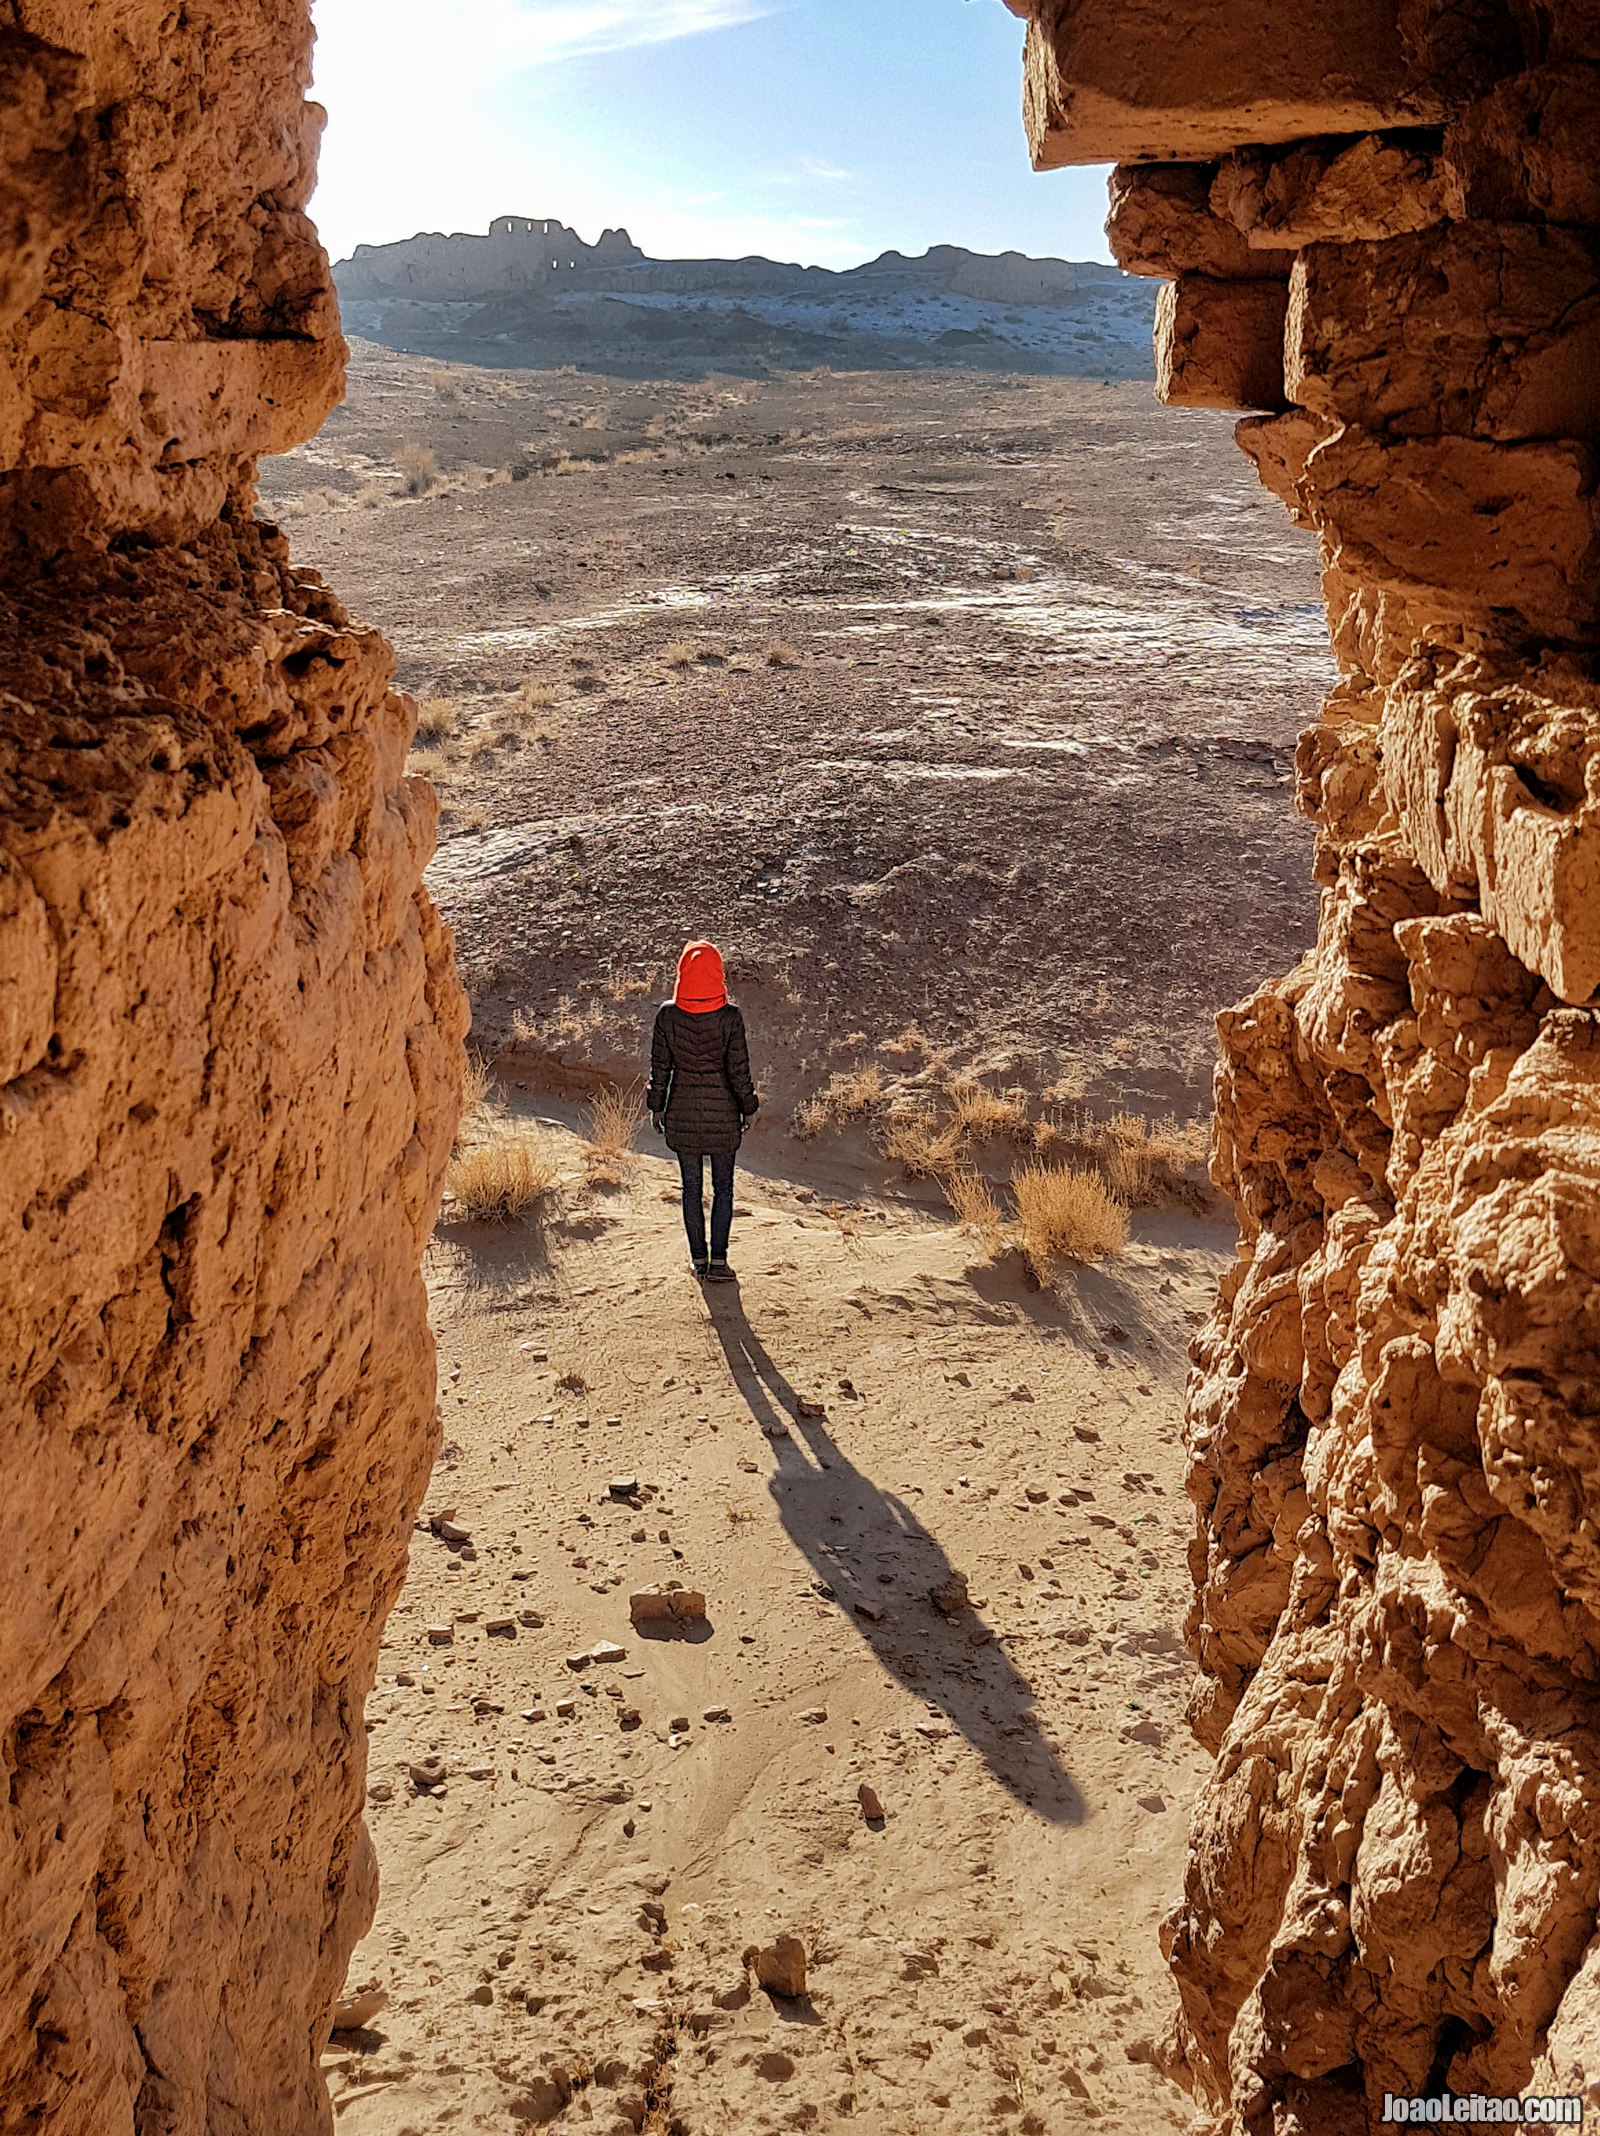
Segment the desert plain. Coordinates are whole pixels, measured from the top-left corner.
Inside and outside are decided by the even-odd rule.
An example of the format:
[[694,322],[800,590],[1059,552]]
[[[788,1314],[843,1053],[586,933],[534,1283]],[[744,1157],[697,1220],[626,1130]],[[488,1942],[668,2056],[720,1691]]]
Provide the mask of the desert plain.
[[[368,1710],[369,1812],[382,1893],[326,2062],[339,2130],[377,2136],[541,2126],[748,2136],[792,2128],[925,2136],[1184,2126],[1187,2100],[1157,2069],[1171,2004],[1157,1930],[1179,1887],[1188,1807],[1203,1764],[1184,1727],[1189,1538],[1180,1427],[1186,1344],[1233,1253],[1233,1223],[1203,1183],[1214,1014],[1314,940],[1308,830],[1293,814],[1293,747],[1331,679],[1312,546],[1257,487],[1222,415],[1156,408],[1148,383],[939,369],[634,378],[451,362],[356,341],[348,400],[310,444],[262,468],[262,509],[396,647],[442,817],[429,883],[456,935],[483,1079],[461,1150],[520,1138],[538,1156],[542,1189],[517,1222],[490,1225],[449,1192],[428,1261],[445,1440]],[[671,1156],[648,1133],[607,1133],[605,1107],[634,1083],[681,942],[705,933],[724,947],[765,1102],[741,1157],[731,1287],[703,1290],[687,1267]],[[1097,1162],[1130,1207],[1121,1251],[1044,1265],[1015,1244],[1012,1178],[1067,1151]],[[674,1580],[707,1598],[689,1626],[635,1625],[629,1595]],[[806,1952],[803,1993],[769,1990],[757,1955],[792,1935]],[[963,1224],[949,1185],[958,1174],[995,1213]]]

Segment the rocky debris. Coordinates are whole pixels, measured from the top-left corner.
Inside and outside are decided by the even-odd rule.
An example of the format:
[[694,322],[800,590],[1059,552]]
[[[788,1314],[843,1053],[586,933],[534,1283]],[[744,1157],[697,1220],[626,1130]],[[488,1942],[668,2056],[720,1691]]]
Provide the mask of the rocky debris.
[[877,1623],[884,1620],[886,1613],[882,1606],[864,1601],[857,1601],[854,1605],[855,1614],[872,1623]]
[[485,1635],[489,1637],[515,1638],[517,1633],[517,1619],[511,1615],[486,1620],[484,1625]]
[[773,1995],[791,1999],[803,1997],[807,1990],[807,1956],[803,1942],[791,1934],[781,1934],[771,1945],[762,1947],[751,1946],[745,1951],[743,1962],[754,1974],[759,1985]]
[[470,1530],[452,1519],[438,1516],[433,1523],[434,1532],[445,1542],[454,1544],[463,1545],[471,1543],[473,1538]]
[[806,1420],[823,1420],[827,1415],[825,1403],[807,1398],[796,1398],[794,1413],[797,1419]]
[[630,1616],[635,1625],[686,1623],[705,1619],[707,1606],[704,1594],[671,1581],[659,1586],[653,1586],[634,1592],[629,1599]]
[[955,1619],[966,1613],[970,1606],[969,1582],[964,1574],[952,1570],[939,1585],[930,1591],[930,1599],[934,1607],[947,1618]]
[[373,1981],[343,1995],[335,2004],[330,2019],[330,2033],[355,2031],[365,2027],[388,2006],[390,1998],[388,1991]]
[[427,1627],[426,1635],[431,1645],[440,1646],[452,1644],[454,1639],[454,1625],[440,1624]]
[[611,1499],[619,1501],[630,1501],[638,1495],[640,1485],[636,1476],[619,1476],[611,1479],[608,1488],[608,1494]]
[[415,1788],[420,1791],[431,1791],[441,1786],[447,1778],[447,1768],[444,1761],[436,1756],[431,1756],[410,1763],[406,1769]]
[[826,1708],[817,1707],[802,1711],[797,1717],[803,1724],[814,1725],[820,1725],[826,1723],[828,1716]]
[[725,1705],[714,1705],[705,1709],[702,1716],[704,1721],[708,1723],[724,1723],[731,1722],[732,1716],[731,1709]]
[[863,1782],[858,1788],[858,1800],[863,1816],[869,1823],[883,1821],[885,1815],[881,1800],[877,1792],[870,1784]]
[[627,1651],[625,1647],[615,1642],[602,1640],[591,1649],[591,1658],[594,1663],[601,1665],[618,1663],[625,1659]]

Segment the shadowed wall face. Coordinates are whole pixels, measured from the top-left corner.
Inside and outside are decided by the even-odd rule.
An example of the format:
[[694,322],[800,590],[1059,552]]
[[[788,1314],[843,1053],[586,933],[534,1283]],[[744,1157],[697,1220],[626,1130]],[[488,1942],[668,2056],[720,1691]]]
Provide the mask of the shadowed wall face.
[[446,936],[419,884],[435,831],[432,793],[401,775],[415,708],[389,690],[392,656],[251,513],[254,457],[312,434],[341,392],[343,352],[326,262],[306,214],[320,114],[305,102],[311,30],[300,0],[82,3],[0,7],[0,1627],[0,2126],[105,2135],[320,2128],[329,2117],[316,2062],[330,2006],[374,1900],[361,1709],[434,1447],[433,1360],[418,1269],[455,1120],[464,1011]]
[[1288,24],[1242,0],[1039,0],[1028,33],[1027,110],[1037,162],[1117,159],[1109,237],[1123,265],[1170,278],[1157,315],[1158,392],[1172,404],[1251,408],[1237,435],[1267,485],[1320,541],[1339,684],[1299,749],[1299,805],[1318,827],[1319,945],[1302,966],[1222,1016],[1215,1171],[1240,1212],[1241,1253],[1195,1352],[1188,1416],[1196,1594],[1188,1634],[1204,1673],[1192,1718],[1218,1761],[1196,1811],[1183,1901],[1163,1931],[1184,2006],[1175,2063],[1222,2129],[1259,2136],[1347,2130],[1377,2118],[1384,2091],[1600,2092],[1600,1021],[1600,160],[1600,9],[1590,0],[1460,7],[1435,0],[1315,0]]

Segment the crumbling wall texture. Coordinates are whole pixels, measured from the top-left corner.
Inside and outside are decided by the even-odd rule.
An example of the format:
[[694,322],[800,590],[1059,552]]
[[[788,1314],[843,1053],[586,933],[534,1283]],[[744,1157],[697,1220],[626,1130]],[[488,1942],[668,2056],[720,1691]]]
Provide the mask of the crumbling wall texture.
[[303,0],[0,0],[0,2129],[63,2136],[295,2136],[331,2125],[316,2062],[329,2009],[374,1900],[361,1709],[434,1447],[433,1360],[418,1269],[455,1120],[464,1008],[445,933],[419,884],[435,831],[431,790],[402,776],[414,708],[389,688],[392,657],[252,513],[253,457],[311,434],[340,394],[343,356],[326,262],[306,214],[320,115],[306,101],[310,30]]
[[1159,392],[1172,403],[1254,409],[1238,431],[1264,482],[1320,541],[1339,683],[1299,752],[1299,803],[1316,825],[1321,921],[1316,951],[1222,1018],[1215,1173],[1240,1213],[1241,1249],[1196,1351],[1188,1409],[1198,1733],[1217,1761],[1195,1812],[1183,1899],[1163,1930],[1182,2005],[1179,2065],[1214,2124],[1238,2136],[1327,2136],[1376,2123],[1384,2093],[1600,2089],[1600,679],[1600,6],[1591,0],[1310,0],[1287,16],[1237,0],[1044,0],[1029,27],[1028,112],[1040,163],[1118,158],[1109,236],[1126,267],[1171,278],[1158,319]]

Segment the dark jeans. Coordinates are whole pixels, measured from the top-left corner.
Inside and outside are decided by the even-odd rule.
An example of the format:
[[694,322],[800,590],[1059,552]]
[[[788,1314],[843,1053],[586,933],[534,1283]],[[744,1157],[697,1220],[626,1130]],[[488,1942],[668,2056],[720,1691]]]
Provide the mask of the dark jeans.
[[[679,1152],[684,1223],[692,1258],[703,1262],[707,1257],[704,1199],[704,1155]],[[733,1212],[734,1153],[709,1154],[712,1176],[711,1233],[710,1258],[723,1259],[727,1257]]]

